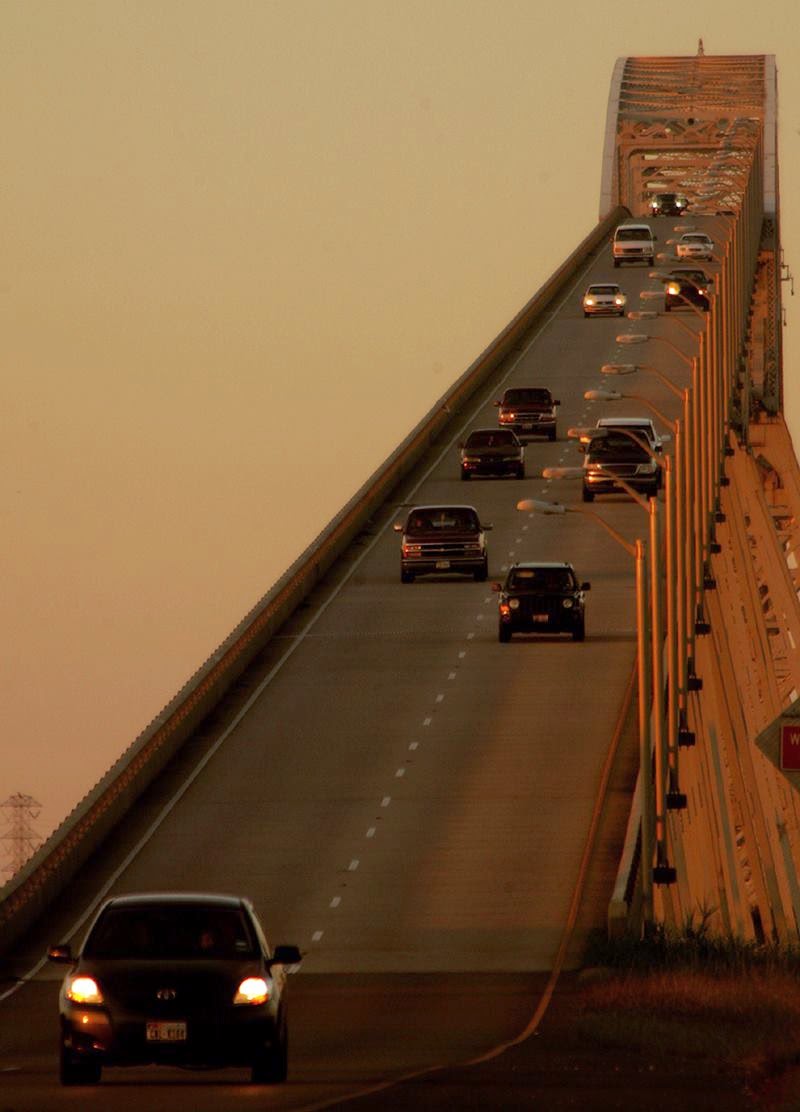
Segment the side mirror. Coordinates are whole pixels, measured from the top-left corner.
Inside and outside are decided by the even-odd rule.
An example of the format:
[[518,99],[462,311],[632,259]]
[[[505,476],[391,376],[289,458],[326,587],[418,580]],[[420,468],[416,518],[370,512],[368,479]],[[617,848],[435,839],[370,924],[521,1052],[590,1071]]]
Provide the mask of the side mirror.
[[591,588],[591,583],[587,581],[580,584],[580,591],[589,591]]
[[498,593],[502,591],[502,584],[499,582],[492,582],[491,589],[494,593]]
[[502,402],[500,400],[496,400],[493,404],[497,407],[501,406]]
[[400,533],[403,531],[403,523],[397,522],[393,524],[393,531]]
[[298,966],[302,961],[302,954],[296,945],[276,945],[270,964],[290,966]]
[[63,964],[67,963],[72,964],[75,960],[72,954],[70,944],[58,945],[49,947],[47,956],[50,961]]
[[557,399],[554,399],[552,403],[554,407],[555,406],[560,406],[561,402]]

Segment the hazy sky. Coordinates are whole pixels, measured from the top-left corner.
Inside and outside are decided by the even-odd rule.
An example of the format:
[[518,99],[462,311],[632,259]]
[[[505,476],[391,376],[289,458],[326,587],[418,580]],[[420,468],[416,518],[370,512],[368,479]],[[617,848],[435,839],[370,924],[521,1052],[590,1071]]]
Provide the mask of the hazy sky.
[[[248,2],[232,0],[0,0],[0,123],[2,127],[3,387],[0,487],[3,641],[0,754],[0,800],[21,791],[41,801],[38,834],[46,837],[432,404],[588,232],[597,219],[606,105],[614,62],[622,55],[694,54],[701,35],[707,53],[774,53],[779,69],[782,230],[786,261],[800,271],[800,218],[793,194],[800,167],[800,46],[795,2],[768,0],[736,15],[728,1],[695,3],[675,19],[649,4],[610,9],[581,0],[568,6],[506,0],[357,0]],[[791,426],[800,429],[800,396],[787,344],[786,397]],[[796,314],[787,295],[788,337]]]

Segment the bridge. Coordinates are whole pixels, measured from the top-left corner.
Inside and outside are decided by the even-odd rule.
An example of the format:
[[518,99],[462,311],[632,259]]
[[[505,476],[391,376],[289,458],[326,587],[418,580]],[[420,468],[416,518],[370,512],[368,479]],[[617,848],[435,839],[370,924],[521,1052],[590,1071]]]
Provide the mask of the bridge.
[[[293,985],[292,1086],[270,1095],[275,1107],[316,1107],[451,1063],[472,1061],[533,1031],[554,975],[576,967],[590,930],[637,935],[659,923],[676,929],[698,919],[719,934],[795,944],[800,910],[797,693],[800,477],[782,412],[781,287],[775,62],[771,56],[621,58],[612,75],[597,225],[127,751],[0,895],[0,945],[6,987],[0,991],[0,1064],[21,1108],[61,1107],[55,1078],[56,976],[41,960],[48,942],[79,940],[98,904],[109,893],[157,889],[235,891],[252,897],[273,940],[298,943],[306,957]],[[490,577],[525,559],[568,560],[591,585],[583,644],[548,636],[498,643],[496,595],[483,583],[447,575],[401,585],[395,524],[411,504],[468,502],[490,523]],[[667,437],[661,495],[648,501],[617,492],[587,508],[573,474],[581,459],[575,433],[614,413],[652,415]],[[526,479],[460,482],[457,447],[468,429],[496,425],[495,401],[508,385],[548,385],[560,402],[557,440],[528,443]],[[712,242],[708,309],[686,298],[667,315],[664,293],[680,235],[705,231]],[[613,267],[609,240],[618,224],[649,221],[657,237],[653,265]],[[627,319],[584,319],[580,299],[587,284],[614,280],[627,292]],[[235,1100],[218,1086],[171,1087],[173,1107],[220,1108]],[[685,215],[650,217],[650,200],[658,192],[679,192],[690,201]],[[136,1087],[110,1085],[105,1108],[138,1104]],[[163,1074],[133,1070],[133,1080],[156,1086]]]

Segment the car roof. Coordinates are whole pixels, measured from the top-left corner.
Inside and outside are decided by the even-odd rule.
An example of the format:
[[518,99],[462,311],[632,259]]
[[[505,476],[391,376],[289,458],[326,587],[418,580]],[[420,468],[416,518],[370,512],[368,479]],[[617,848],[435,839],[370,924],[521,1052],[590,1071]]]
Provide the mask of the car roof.
[[519,569],[565,569],[574,570],[573,566],[567,562],[537,561],[527,561],[513,564],[509,567],[509,573]]
[[605,281],[603,282],[598,282],[590,284],[587,288],[589,290],[608,287],[619,289],[618,283],[611,281]]
[[628,426],[640,426],[655,427],[652,418],[641,416],[616,416],[614,417],[603,417],[597,420],[597,427]]
[[223,894],[200,892],[144,892],[115,896],[108,900],[106,906],[113,904],[115,907],[126,906],[132,907],[157,904],[174,906],[202,904],[208,906],[238,908],[247,902],[240,897]]
[[[415,504],[409,511],[409,513],[418,511],[439,510],[468,510],[477,514],[478,510],[473,506],[465,504],[437,503],[435,504]],[[491,431],[497,431],[496,429]]]

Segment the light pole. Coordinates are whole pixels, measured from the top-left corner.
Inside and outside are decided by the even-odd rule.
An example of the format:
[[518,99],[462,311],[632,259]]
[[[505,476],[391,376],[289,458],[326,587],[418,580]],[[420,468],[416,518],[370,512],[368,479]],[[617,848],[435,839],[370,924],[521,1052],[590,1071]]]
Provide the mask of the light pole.
[[[593,470],[610,479],[627,493],[648,515],[649,526],[650,620],[650,673],[652,681],[652,747],[655,759],[655,826],[656,860],[653,879],[658,883],[673,883],[676,871],[669,866],[666,836],[666,770],[664,736],[664,681],[663,658],[664,647],[662,599],[660,567],[660,527],[659,504],[657,497],[646,498],[614,471],[594,462]],[[583,479],[583,467],[545,467],[541,475],[547,479]],[[633,430],[616,429],[621,433],[642,448],[658,462],[656,455]],[[584,396],[588,400],[593,400],[594,391],[587,391]],[[595,430],[598,435],[607,430]]]
[[653,341],[663,343],[679,357],[690,370],[692,386],[691,397],[692,403],[685,415],[689,420],[687,426],[687,461],[686,474],[692,488],[686,503],[686,512],[692,515],[692,523],[686,534],[692,547],[692,573],[690,580],[692,593],[691,606],[695,613],[693,624],[695,633],[708,633],[708,626],[704,614],[704,589],[713,585],[710,575],[706,576],[706,546],[710,541],[706,534],[705,489],[703,465],[707,460],[703,450],[703,428],[698,403],[702,401],[702,395],[698,388],[699,368],[698,358],[688,356],[666,337],[635,333],[618,335],[616,339],[619,344],[629,346],[638,345]]
[[517,502],[517,510],[547,514],[579,513],[592,519],[604,529],[635,561],[637,640],[638,719],[642,811],[640,825],[641,862],[640,875],[643,926],[645,933],[649,933],[653,920],[653,851],[654,835],[650,727],[648,703],[650,682],[648,649],[651,637],[649,625],[648,585],[645,544],[640,538],[632,544],[597,513],[583,506],[572,506],[533,499],[525,499]]
[[[601,390],[588,392],[593,400],[615,401],[628,399],[642,403],[672,431],[675,448],[674,457],[663,455],[656,457],[663,471],[666,514],[666,532],[665,543],[666,565],[667,703],[667,752],[669,779],[666,800],[666,810],[683,809],[688,802],[679,785],[679,747],[694,744],[694,735],[686,728],[688,683],[686,642],[684,633],[686,578],[684,562],[683,517],[679,511],[678,496],[681,485],[683,456],[682,447],[682,429],[680,420],[672,421],[647,399],[640,395]],[[612,365],[603,365],[603,374],[628,373]]]

